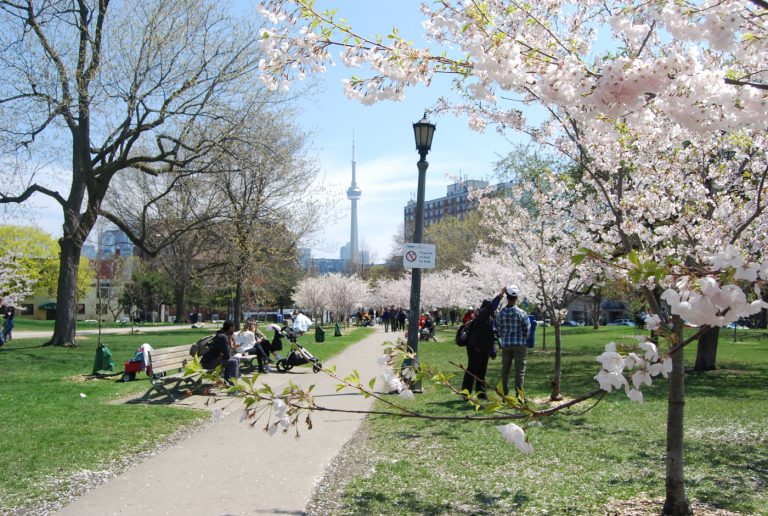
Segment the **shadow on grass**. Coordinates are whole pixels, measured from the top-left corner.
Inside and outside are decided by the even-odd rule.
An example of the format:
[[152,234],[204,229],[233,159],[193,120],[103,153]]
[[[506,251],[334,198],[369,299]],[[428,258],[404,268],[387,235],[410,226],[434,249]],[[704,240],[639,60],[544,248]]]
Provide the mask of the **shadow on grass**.
[[702,371],[686,370],[686,395],[700,397],[708,396],[712,397],[738,399],[744,396],[745,391],[752,389],[764,389],[768,382],[768,369],[756,367],[741,363],[724,363],[722,368],[709,371]]
[[696,499],[721,507],[735,508],[746,513],[755,513],[764,510],[765,498],[760,496],[768,486],[768,447],[764,441],[748,445],[739,442],[731,443],[725,442],[721,439],[688,439],[686,445],[687,461],[695,467],[696,473],[687,478]]

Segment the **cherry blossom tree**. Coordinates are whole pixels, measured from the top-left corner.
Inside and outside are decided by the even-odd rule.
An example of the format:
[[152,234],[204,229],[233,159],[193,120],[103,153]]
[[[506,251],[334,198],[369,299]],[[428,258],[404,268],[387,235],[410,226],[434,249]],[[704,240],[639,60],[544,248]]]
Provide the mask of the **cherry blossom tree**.
[[23,269],[18,257],[11,253],[0,258],[0,296],[3,306],[11,306],[16,307],[28,296],[32,294],[35,282]]
[[372,302],[377,305],[382,306],[404,307],[409,305],[411,280],[409,274],[396,279],[384,279],[379,281],[373,286],[372,293]]
[[[349,66],[366,65],[366,76],[345,81],[347,95],[364,103],[402,99],[407,88],[421,83],[435,87],[441,76],[452,75],[461,101],[442,100],[435,110],[465,116],[471,128],[481,130],[489,126],[523,132],[580,167],[578,180],[565,176],[552,185],[552,199],[563,199],[570,193],[579,199],[570,212],[583,233],[591,235],[575,260],[591,259],[626,276],[641,290],[652,314],[648,325],[665,337],[665,350],[644,342],[642,352],[623,356],[613,343],[600,358],[603,369],[597,378],[605,391],[626,385],[626,373],[633,368],[631,398],[641,400],[638,389],[658,374],[669,375],[668,450],[665,513],[686,514],[691,511],[684,487],[682,438],[684,395],[683,349],[690,341],[682,338],[682,319],[708,327],[724,324],[765,307],[752,291],[768,278],[762,254],[766,239],[765,136],[768,108],[764,78],[767,39],[764,2],[742,0],[698,3],[632,2],[624,1],[563,3],[549,0],[526,5],[500,0],[476,1],[440,0],[422,8],[426,33],[441,49],[418,49],[393,30],[386,39],[359,35],[332,11],[317,11],[311,1],[267,1],[264,13],[275,25],[263,37],[265,79],[272,88],[285,87],[304,74],[321,70],[334,61],[333,48],[339,49],[339,59]],[[538,104],[548,115],[528,119],[520,106]],[[673,318],[667,319],[652,291],[666,288],[663,297]]]
[[327,283],[322,276],[304,277],[298,284],[293,297],[295,302],[301,307],[307,310],[312,318],[321,318],[330,305],[328,296],[326,292]]
[[370,298],[370,290],[368,284],[356,275],[348,276],[337,273],[332,273],[321,277],[324,284],[324,290],[328,309],[332,312],[335,321],[340,322],[348,320],[349,316],[356,307],[368,305]]
[[[550,399],[555,400],[560,399],[560,389],[562,346],[561,326],[570,304],[589,289],[598,273],[591,262],[574,263],[571,258],[582,244],[589,239],[589,235],[579,232],[580,226],[572,222],[561,202],[550,197],[547,191],[532,191],[519,187],[509,192],[506,198],[486,199],[481,205],[490,243],[484,246],[484,252],[509,257],[509,281],[523,287],[522,291],[526,300],[536,305],[553,324],[555,336],[555,360]],[[500,224],[495,221],[515,220],[514,224]],[[528,199],[525,207],[520,200],[524,195]]]

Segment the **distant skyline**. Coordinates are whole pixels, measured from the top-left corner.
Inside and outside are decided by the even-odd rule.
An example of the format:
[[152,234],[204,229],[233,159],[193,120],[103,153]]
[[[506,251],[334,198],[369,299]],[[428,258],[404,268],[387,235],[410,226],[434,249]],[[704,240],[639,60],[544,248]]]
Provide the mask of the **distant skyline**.
[[[406,99],[400,103],[386,102],[365,106],[344,96],[341,80],[356,75],[365,75],[365,70],[353,70],[337,65],[324,74],[309,78],[316,87],[313,96],[298,100],[297,122],[308,134],[310,152],[316,159],[324,182],[333,187],[338,217],[336,222],[324,225],[311,241],[304,243],[316,258],[339,258],[340,249],[350,241],[350,206],[346,193],[351,177],[353,132],[355,141],[356,183],[365,194],[357,203],[359,246],[369,251],[372,259],[378,264],[391,253],[393,236],[400,230],[403,220],[403,209],[407,202],[416,197],[418,155],[415,148],[412,126],[442,96],[450,96],[450,77],[436,78],[431,88],[419,87],[405,91]],[[437,127],[431,151],[427,158],[430,164],[426,180],[426,199],[442,197],[454,177],[462,176],[471,179],[489,179],[493,171],[494,163],[511,150],[512,144],[492,129],[480,134],[468,128],[466,120],[444,115],[429,117]],[[405,38],[429,47],[421,38],[422,31],[418,3],[411,0],[393,0],[386,2],[367,0],[317,0],[318,9],[338,7],[337,17],[345,18],[361,35],[386,34],[395,26]],[[32,222],[57,237],[61,235],[61,207],[45,197],[36,194],[33,198],[34,214],[7,222],[26,224]]]
[[[312,247],[313,257],[338,258],[340,248],[348,242],[350,229],[350,209],[345,193],[351,173],[353,131],[355,141],[356,183],[365,194],[357,204],[360,245],[370,251],[376,262],[381,262],[391,252],[393,236],[399,231],[403,221],[403,209],[408,201],[416,198],[418,153],[415,148],[412,124],[421,118],[425,110],[433,106],[441,96],[449,96],[450,77],[436,78],[431,88],[419,87],[407,91],[403,102],[384,102],[366,106],[345,97],[341,81],[354,75],[364,75],[366,71],[346,68],[340,64],[311,79],[319,88],[318,95],[300,102],[302,125],[309,134],[321,170],[327,181],[338,188],[337,210],[344,215],[338,222],[324,229],[319,236],[320,245]],[[481,134],[468,128],[466,120],[447,115],[429,118],[437,126],[431,151],[427,158],[430,166],[427,173],[425,194],[427,199],[444,196],[452,177],[462,176],[471,179],[489,179],[493,172],[494,164],[512,149],[512,144],[492,128]],[[422,39],[421,15],[418,10],[418,3],[411,0],[394,0],[387,2],[345,0],[341,1],[318,0],[315,5],[319,9],[338,7],[337,17],[345,19],[359,33],[368,35],[379,34],[385,36],[395,26],[406,39],[428,46]]]

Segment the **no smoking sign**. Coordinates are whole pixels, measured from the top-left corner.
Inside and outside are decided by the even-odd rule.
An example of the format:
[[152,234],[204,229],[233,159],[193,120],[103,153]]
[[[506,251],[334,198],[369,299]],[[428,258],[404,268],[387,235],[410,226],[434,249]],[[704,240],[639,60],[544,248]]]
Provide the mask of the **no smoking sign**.
[[404,243],[403,260],[403,264],[404,268],[435,268],[435,244],[428,244]]

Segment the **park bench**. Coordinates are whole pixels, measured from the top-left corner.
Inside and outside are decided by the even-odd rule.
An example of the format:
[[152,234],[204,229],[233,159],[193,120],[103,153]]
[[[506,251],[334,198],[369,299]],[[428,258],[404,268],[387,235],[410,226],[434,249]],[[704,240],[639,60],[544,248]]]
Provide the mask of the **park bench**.
[[142,396],[141,400],[148,401],[154,392],[170,397],[175,400],[174,394],[179,393],[182,387],[189,393],[201,387],[202,379],[200,374],[196,374],[185,376],[184,371],[186,367],[193,359],[190,355],[190,344],[149,350],[148,367],[152,369],[149,377],[151,384],[150,389]]

